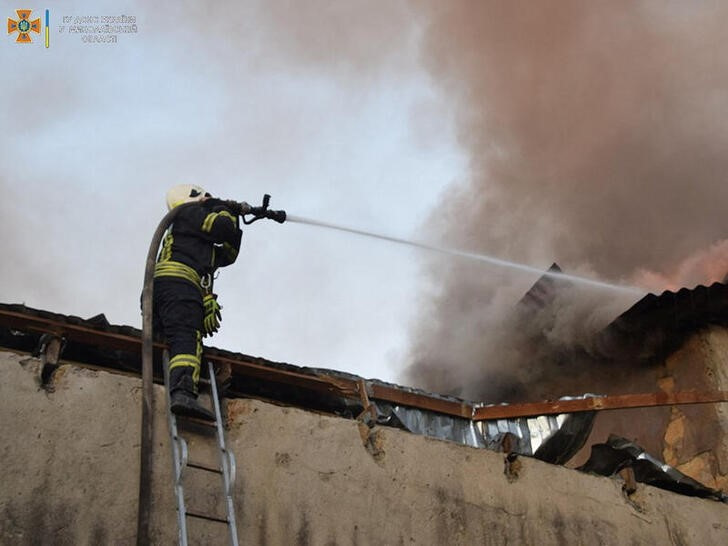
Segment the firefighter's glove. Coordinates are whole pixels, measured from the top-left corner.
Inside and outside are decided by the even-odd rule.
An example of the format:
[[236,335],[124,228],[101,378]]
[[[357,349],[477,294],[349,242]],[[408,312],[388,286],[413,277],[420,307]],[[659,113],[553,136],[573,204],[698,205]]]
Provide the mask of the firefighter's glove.
[[216,332],[217,332],[220,326],[221,316],[221,307],[217,301],[217,295],[213,294],[207,294],[203,296],[204,316],[203,322],[204,330],[204,337],[211,336]]

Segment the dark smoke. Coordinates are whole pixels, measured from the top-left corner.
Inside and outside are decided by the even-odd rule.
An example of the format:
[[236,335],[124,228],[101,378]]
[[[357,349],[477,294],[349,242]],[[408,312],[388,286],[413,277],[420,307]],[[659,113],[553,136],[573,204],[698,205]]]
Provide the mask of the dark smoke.
[[[434,80],[455,105],[460,142],[470,157],[470,177],[454,189],[446,210],[437,210],[427,226],[447,244],[547,268],[554,259],[568,272],[589,274],[615,282],[636,283],[651,291],[722,280],[728,268],[726,233],[728,114],[728,58],[722,54],[728,7],[718,3],[564,1],[556,3],[440,1],[417,2],[424,27],[423,58]],[[436,291],[415,327],[407,382],[434,390],[458,393],[476,399],[509,400],[559,394],[558,380],[580,355],[590,355],[593,335],[634,301],[616,298],[614,294],[565,287],[548,307],[525,314],[516,311],[516,302],[536,279],[518,278],[464,264],[434,262],[429,269]]]

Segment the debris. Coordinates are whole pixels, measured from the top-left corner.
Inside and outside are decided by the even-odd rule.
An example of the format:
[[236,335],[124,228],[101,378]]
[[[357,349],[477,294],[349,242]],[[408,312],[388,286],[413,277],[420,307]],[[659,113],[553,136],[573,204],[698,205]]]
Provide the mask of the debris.
[[628,468],[632,470],[636,481],[685,495],[717,500],[728,503],[728,495],[721,491],[710,488],[687,476],[673,467],[664,463],[647,453],[638,445],[624,438],[611,434],[606,443],[593,445],[591,455],[588,461],[578,469],[582,471],[607,476],[611,476],[620,471]]

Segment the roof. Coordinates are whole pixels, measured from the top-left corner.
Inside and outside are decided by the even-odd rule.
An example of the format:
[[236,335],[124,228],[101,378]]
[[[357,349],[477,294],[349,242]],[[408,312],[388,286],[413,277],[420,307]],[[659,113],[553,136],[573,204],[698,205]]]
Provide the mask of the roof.
[[679,347],[689,334],[711,325],[728,325],[728,283],[717,282],[708,286],[700,285],[691,289],[683,288],[676,292],[666,291],[659,295],[648,294],[614,320],[599,336],[598,345],[605,357],[625,356],[633,357],[639,360],[651,360],[664,357]]
[[[373,379],[365,379],[348,373],[318,368],[303,367],[205,346],[205,358],[230,370],[229,394],[235,396],[252,396],[323,411],[346,414],[361,410],[362,390],[371,398],[420,408],[458,417],[471,418],[474,410],[470,402],[456,397],[434,394]],[[0,303],[0,346],[37,354],[43,334],[56,334],[65,339],[64,360],[136,374],[141,374],[141,330],[130,326],[110,325],[103,314],[87,319],[30,308],[23,305]],[[165,345],[158,339],[155,343],[154,373],[156,382],[162,383],[161,352]]]
[[[565,462],[582,446],[590,431],[595,411],[579,411],[566,415],[533,416],[510,419],[504,406],[490,407],[498,416],[479,416],[487,407],[450,396],[439,395],[331,370],[296,366],[214,348],[205,347],[205,358],[226,370],[218,378],[227,377],[225,396],[252,396],[274,402],[351,417],[364,418],[369,412],[376,423],[399,427],[409,431],[480,448],[498,448],[507,434],[516,452],[556,463]],[[52,337],[63,338],[63,359],[82,363],[88,366],[108,368],[128,373],[139,374],[141,369],[141,331],[133,327],[110,325],[103,314],[85,320],[74,316],[66,316],[19,305],[0,304],[0,346],[38,354],[43,346],[49,347]],[[156,382],[162,383],[161,356],[162,342],[155,343],[154,373]],[[53,374],[43,366],[41,379],[46,380]]]
[[[229,395],[252,396],[317,410],[349,415],[358,413],[366,397],[471,420],[484,412],[484,404],[358,376],[333,370],[298,366],[206,346],[205,353],[207,359],[230,370]],[[676,292],[666,291],[659,295],[649,294],[623,313],[598,335],[598,345],[605,357],[635,356],[642,359],[663,355],[677,348],[690,333],[711,324],[728,325],[728,283],[715,283],[708,287],[700,285],[692,289],[684,288]],[[141,330],[130,326],[110,325],[103,314],[87,319],[30,308],[23,305],[0,303],[0,346],[27,352],[37,352],[42,334],[56,333],[66,340],[64,359],[99,367],[104,367],[137,374],[141,374]],[[161,353],[164,343],[155,341],[155,381],[162,383]],[[534,286],[552,279],[544,277]]]
[[[205,359],[216,364],[227,378],[226,396],[251,396],[274,402],[361,419],[368,424],[379,423],[467,445],[528,455],[561,465],[582,447],[590,432],[596,410],[615,408],[725,401],[728,393],[722,392],[684,397],[685,393],[595,397],[586,394],[583,399],[510,405],[486,405],[326,369],[301,367],[210,347],[205,349]],[[29,308],[23,305],[0,304],[0,346],[37,354],[42,346],[59,345],[47,342],[53,336],[63,339],[63,359],[135,374],[141,374],[141,330],[132,327],[111,325],[103,314],[86,319]],[[602,343],[614,350],[635,352],[640,358],[675,349],[691,332],[711,324],[728,325],[728,285],[715,282],[712,286],[647,295],[609,325],[600,335]],[[558,288],[544,276],[522,301],[525,305],[547,303]],[[158,339],[154,344],[154,380],[162,384],[161,353],[165,345]],[[50,377],[44,364],[41,373],[41,382]]]
[[568,286],[569,282],[550,275],[550,273],[564,273],[559,265],[554,262],[546,272],[546,273],[539,278],[518,302],[517,307],[528,311],[545,307],[552,303],[560,290]]

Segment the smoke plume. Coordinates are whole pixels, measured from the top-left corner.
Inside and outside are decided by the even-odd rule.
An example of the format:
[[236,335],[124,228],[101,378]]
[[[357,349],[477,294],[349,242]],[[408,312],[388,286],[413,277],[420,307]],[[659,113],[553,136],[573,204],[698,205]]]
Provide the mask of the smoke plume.
[[[614,282],[637,284],[651,291],[722,280],[728,269],[726,230],[728,124],[724,122],[728,107],[728,58],[722,54],[728,7],[718,3],[564,1],[557,3],[439,1],[417,2],[425,29],[422,56],[436,84],[454,102],[459,140],[469,155],[470,177],[454,186],[446,208],[434,212],[427,227],[446,244],[546,268],[555,260],[568,273],[583,273]],[[434,291],[414,329],[408,383],[434,390],[496,401],[560,394],[557,383],[576,354],[589,354],[592,335],[636,300],[604,292],[561,286],[548,306],[521,312],[516,304],[535,280],[464,264],[433,262],[428,269]]]

